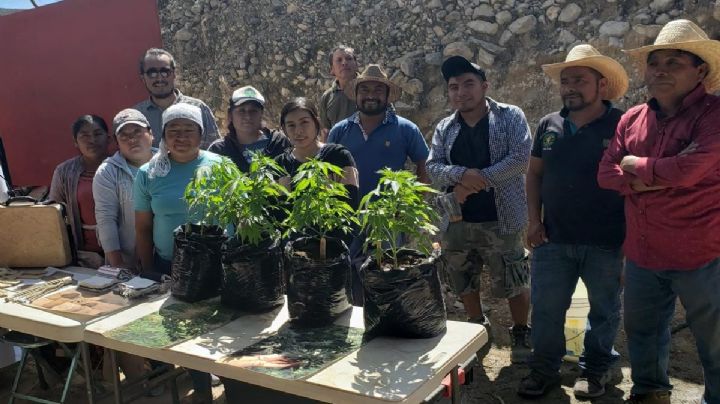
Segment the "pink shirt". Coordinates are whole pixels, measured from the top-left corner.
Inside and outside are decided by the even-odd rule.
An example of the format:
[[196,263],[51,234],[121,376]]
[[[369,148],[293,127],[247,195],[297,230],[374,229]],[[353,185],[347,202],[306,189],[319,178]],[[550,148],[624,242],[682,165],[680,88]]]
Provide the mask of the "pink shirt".
[[84,243],[84,250],[102,253],[103,251],[98,242],[96,231],[95,205],[92,190],[92,185],[93,177],[80,175],[77,190],[77,198],[82,226],[82,232]]
[[[625,195],[626,233],[624,248],[626,256],[640,267],[659,270],[690,270],[698,268],[720,256],[720,98],[706,93],[705,88],[701,84],[684,99],[680,112],[671,117],[658,118],[656,101],[634,107],[625,113],[618,124],[615,136],[605,153],[599,167],[598,182],[601,187],[616,190]],[[659,185],[670,187],[662,190],[638,193],[633,191],[629,184],[636,176],[622,171],[619,164],[626,154],[641,157],[636,166],[637,175],[646,185]],[[696,149],[684,155],[679,153],[692,144],[697,145]]]

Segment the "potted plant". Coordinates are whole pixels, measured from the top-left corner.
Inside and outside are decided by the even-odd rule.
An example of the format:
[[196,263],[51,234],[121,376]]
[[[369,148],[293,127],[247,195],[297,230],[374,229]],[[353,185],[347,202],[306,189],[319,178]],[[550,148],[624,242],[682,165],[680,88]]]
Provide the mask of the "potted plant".
[[[438,254],[432,250],[430,237],[439,229],[433,224],[437,219],[437,214],[432,205],[425,201],[424,195],[437,192],[429,186],[420,182],[411,172],[382,169],[378,186],[361,200],[360,211],[362,230],[366,237],[364,248],[373,250],[361,267],[360,273],[365,295],[364,315],[366,336],[387,335],[415,338],[433,337],[445,331],[447,318],[438,271]],[[416,242],[417,250],[403,247],[401,241],[403,237],[409,237]]]
[[284,303],[283,288],[283,260],[280,242],[280,225],[283,209],[279,202],[287,193],[286,188],[275,181],[275,176],[284,171],[274,160],[260,153],[256,153],[252,157],[248,173],[241,173],[233,163],[228,169],[232,174],[232,179],[221,189],[224,205],[220,210],[218,218],[221,224],[234,227],[235,235],[227,242],[223,255],[223,277],[221,297],[222,304],[241,310],[259,312],[270,310]]
[[338,235],[350,233],[353,225],[358,223],[354,210],[347,202],[347,190],[343,185],[333,179],[342,177],[342,168],[315,159],[311,159],[301,165],[292,181],[292,190],[289,195],[290,206],[288,215],[284,222],[286,229],[285,235],[291,239],[285,247],[286,266],[288,277],[287,295],[290,318],[293,324],[303,326],[322,326],[332,323],[337,315],[350,308],[346,292],[350,263],[348,248]]
[[218,164],[198,168],[185,190],[184,197],[188,205],[188,222],[174,231],[174,249],[172,261],[172,295],[189,303],[217,296],[220,290],[222,274],[221,256],[225,235],[224,228],[218,224],[217,218],[223,206],[223,201],[219,191],[230,179],[233,173],[227,169],[227,161]]

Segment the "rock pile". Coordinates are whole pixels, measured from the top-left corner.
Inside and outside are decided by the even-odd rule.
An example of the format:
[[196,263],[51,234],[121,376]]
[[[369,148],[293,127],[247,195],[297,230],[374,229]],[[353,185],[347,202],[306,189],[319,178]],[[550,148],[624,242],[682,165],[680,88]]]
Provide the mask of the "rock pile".
[[403,97],[395,104],[399,113],[415,121],[429,137],[436,122],[448,113],[445,85],[438,68],[446,56],[460,54],[487,68],[491,97],[523,107],[532,126],[547,113],[559,107],[556,91],[542,73],[539,65],[563,60],[566,51],[576,44],[587,42],[624,63],[633,77],[630,91],[620,105],[626,107],[642,101],[645,94],[630,62],[620,50],[651,43],[663,24],[675,18],[687,18],[697,22],[715,39],[720,32],[720,1],[696,0],[575,0],[272,0],[253,2],[245,0],[159,0],[159,8],[165,46],[175,54],[181,67],[179,87],[187,94],[203,99],[212,107],[223,126],[226,119],[227,99],[234,88],[250,83],[260,89],[268,100],[268,123],[274,127],[283,103],[290,97],[303,95],[316,99],[330,83],[328,51],[341,42],[356,48],[361,65],[380,62],[403,91]]

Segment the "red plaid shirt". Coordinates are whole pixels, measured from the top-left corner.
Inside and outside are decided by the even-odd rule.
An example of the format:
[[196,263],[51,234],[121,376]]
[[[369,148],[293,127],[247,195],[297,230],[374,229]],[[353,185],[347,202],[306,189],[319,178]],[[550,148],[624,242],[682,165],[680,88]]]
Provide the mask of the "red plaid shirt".
[[[625,209],[627,228],[624,250],[627,257],[641,267],[652,269],[693,270],[720,256],[720,97],[707,94],[704,86],[700,85],[684,99],[680,111],[672,117],[658,118],[656,100],[634,107],[625,113],[618,124],[616,133],[604,155],[599,167],[598,180],[601,187],[616,190],[625,196]],[[636,165],[637,176],[647,185],[669,187],[661,190],[646,192],[634,192],[629,185],[636,176],[623,171],[619,164],[626,154],[641,157]],[[690,152],[679,154],[691,145]]]

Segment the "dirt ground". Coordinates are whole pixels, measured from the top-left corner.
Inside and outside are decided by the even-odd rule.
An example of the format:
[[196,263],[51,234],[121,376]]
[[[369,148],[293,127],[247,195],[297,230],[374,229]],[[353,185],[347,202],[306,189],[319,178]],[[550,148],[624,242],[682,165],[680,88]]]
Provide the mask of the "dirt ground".
[[[502,299],[486,299],[484,303],[492,324],[492,335],[494,342],[489,352],[482,360],[483,366],[475,369],[475,380],[465,391],[464,403],[503,404],[532,402],[537,403],[580,403],[584,401],[575,398],[572,391],[575,378],[579,376],[580,371],[577,365],[572,363],[564,363],[561,371],[562,377],[562,389],[556,389],[543,398],[535,400],[525,400],[516,395],[516,388],[520,380],[529,373],[528,367],[524,365],[513,365],[510,361],[510,338],[507,330],[511,323],[507,304]],[[672,395],[672,404],[699,404],[703,391],[703,378],[702,369],[696,352],[694,339],[689,329],[685,328],[672,336],[670,363],[670,373],[671,383],[674,387]],[[623,399],[628,397],[632,384],[630,377],[630,370],[624,330],[621,328],[614,346],[621,356],[615,369],[606,395],[591,402],[601,404],[622,403]],[[674,327],[684,323],[684,313],[679,302],[672,325]],[[459,310],[454,315],[462,315]]]
[[[505,301],[498,299],[486,299],[484,303],[492,324],[492,335],[493,343],[488,353],[482,360],[482,367],[475,368],[473,384],[463,388],[463,403],[509,404],[530,402],[519,397],[515,394],[517,383],[529,372],[526,365],[511,365],[510,360],[509,335],[507,329],[510,325],[508,309]],[[694,340],[688,328],[673,335],[671,351],[670,368],[671,381],[674,386],[672,402],[676,404],[698,403],[703,391],[702,371],[694,344]],[[621,356],[606,396],[592,401],[601,404],[619,403],[628,396],[631,385],[630,372],[624,332],[621,328],[615,346]],[[562,370],[562,388],[554,390],[545,398],[531,401],[537,403],[576,403],[581,401],[574,398],[572,391],[573,380],[580,374],[576,364],[565,363]],[[21,391],[29,391],[50,399],[56,399],[62,391],[57,386],[49,391],[41,391],[38,385],[34,369],[32,365],[24,374],[21,381]],[[7,402],[17,364],[0,370],[0,402]],[[86,402],[83,380],[78,377],[73,384],[70,397],[67,402],[73,404]],[[133,402],[148,404],[171,402],[168,388],[163,396],[155,398],[144,397]],[[185,375],[179,379],[181,397],[188,396],[190,388],[190,379]],[[463,315],[460,306],[448,301],[448,306],[451,318],[460,319]],[[216,404],[225,403],[222,387],[215,387],[214,392]],[[672,326],[684,323],[684,312],[678,307]],[[100,403],[112,403],[111,397],[107,397]]]

